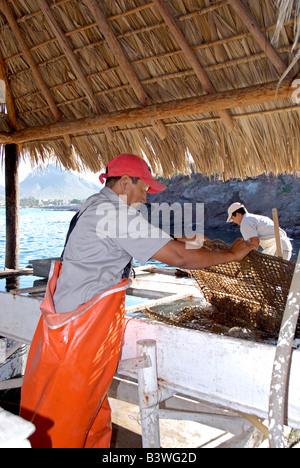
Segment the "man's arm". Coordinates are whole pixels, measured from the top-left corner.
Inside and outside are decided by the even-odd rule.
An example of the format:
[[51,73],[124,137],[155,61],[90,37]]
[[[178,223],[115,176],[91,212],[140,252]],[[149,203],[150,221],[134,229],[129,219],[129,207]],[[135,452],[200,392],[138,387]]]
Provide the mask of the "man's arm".
[[250,241],[254,246],[257,251],[259,248],[259,238],[257,237],[252,237],[249,239],[249,243]]
[[203,248],[199,249],[186,249],[184,242],[171,241],[159,250],[152,258],[168,265],[186,269],[200,269],[230,262],[242,260],[249,252],[255,248],[255,246],[240,239],[237,239],[228,251],[221,251],[217,252]]

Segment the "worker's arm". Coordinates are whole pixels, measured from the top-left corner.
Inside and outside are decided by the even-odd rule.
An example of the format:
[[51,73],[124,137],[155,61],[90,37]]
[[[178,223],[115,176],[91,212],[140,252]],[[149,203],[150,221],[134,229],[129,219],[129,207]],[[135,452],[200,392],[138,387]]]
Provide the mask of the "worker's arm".
[[259,248],[259,238],[257,237],[251,237],[249,240],[250,243],[251,241],[251,245],[252,243],[257,251]]
[[153,257],[153,259],[172,266],[187,269],[200,269],[229,262],[242,260],[249,252],[255,248],[254,245],[244,241],[241,239],[237,239],[228,251],[214,251],[203,248],[199,249],[186,249],[184,242],[171,241],[159,250]]

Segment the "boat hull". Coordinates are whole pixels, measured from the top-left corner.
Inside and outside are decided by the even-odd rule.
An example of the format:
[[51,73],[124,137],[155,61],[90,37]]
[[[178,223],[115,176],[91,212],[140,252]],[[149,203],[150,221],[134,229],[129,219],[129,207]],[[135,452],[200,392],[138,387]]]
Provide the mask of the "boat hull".
[[[176,393],[192,397],[231,410],[238,411],[264,419],[268,417],[269,400],[271,379],[276,347],[272,345],[258,343],[236,338],[222,336],[211,333],[181,328],[145,319],[127,317],[121,356],[122,360],[136,357],[137,340],[151,339],[156,341],[158,378],[160,384]],[[0,335],[25,343],[31,343],[40,315],[40,299],[5,293],[0,293]],[[289,386],[287,421],[288,426],[300,429],[300,372],[300,350],[293,350]],[[137,371],[129,370],[122,374],[128,377],[137,378]]]

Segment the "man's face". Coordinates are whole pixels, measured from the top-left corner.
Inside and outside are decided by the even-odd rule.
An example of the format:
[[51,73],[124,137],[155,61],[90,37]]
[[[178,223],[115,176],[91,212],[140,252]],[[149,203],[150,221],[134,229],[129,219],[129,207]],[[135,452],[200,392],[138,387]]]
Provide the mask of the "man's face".
[[149,185],[148,185],[140,179],[136,182],[138,183],[133,183],[131,179],[127,178],[129,179],[128,181],[126,193],[126,202],[128,205],[132,205],[136,208],[138,209],[141,203],[146,203],[147,199],[147,192],[149,188]]
[[240,213],[235,213],[237,214],[233,214],[231,220],[232,218],[233,222],[239,225],[241,224],[243,217],[244,216]]

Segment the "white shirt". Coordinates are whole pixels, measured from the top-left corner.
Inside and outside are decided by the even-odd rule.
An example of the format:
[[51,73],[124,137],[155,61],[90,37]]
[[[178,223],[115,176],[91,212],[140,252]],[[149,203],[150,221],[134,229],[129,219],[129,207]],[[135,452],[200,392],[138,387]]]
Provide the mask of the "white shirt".
[[[245,241],[246,241],[253,237],[258,237],[260,241],[263,240],[269,240],[275,237],[274,223],[271,219],[265,216],[258,215],[247,213],[244,216],[240,226],[241,233]],[[280,228],[280,232],[282,236],[286,236],[286,233]]]

